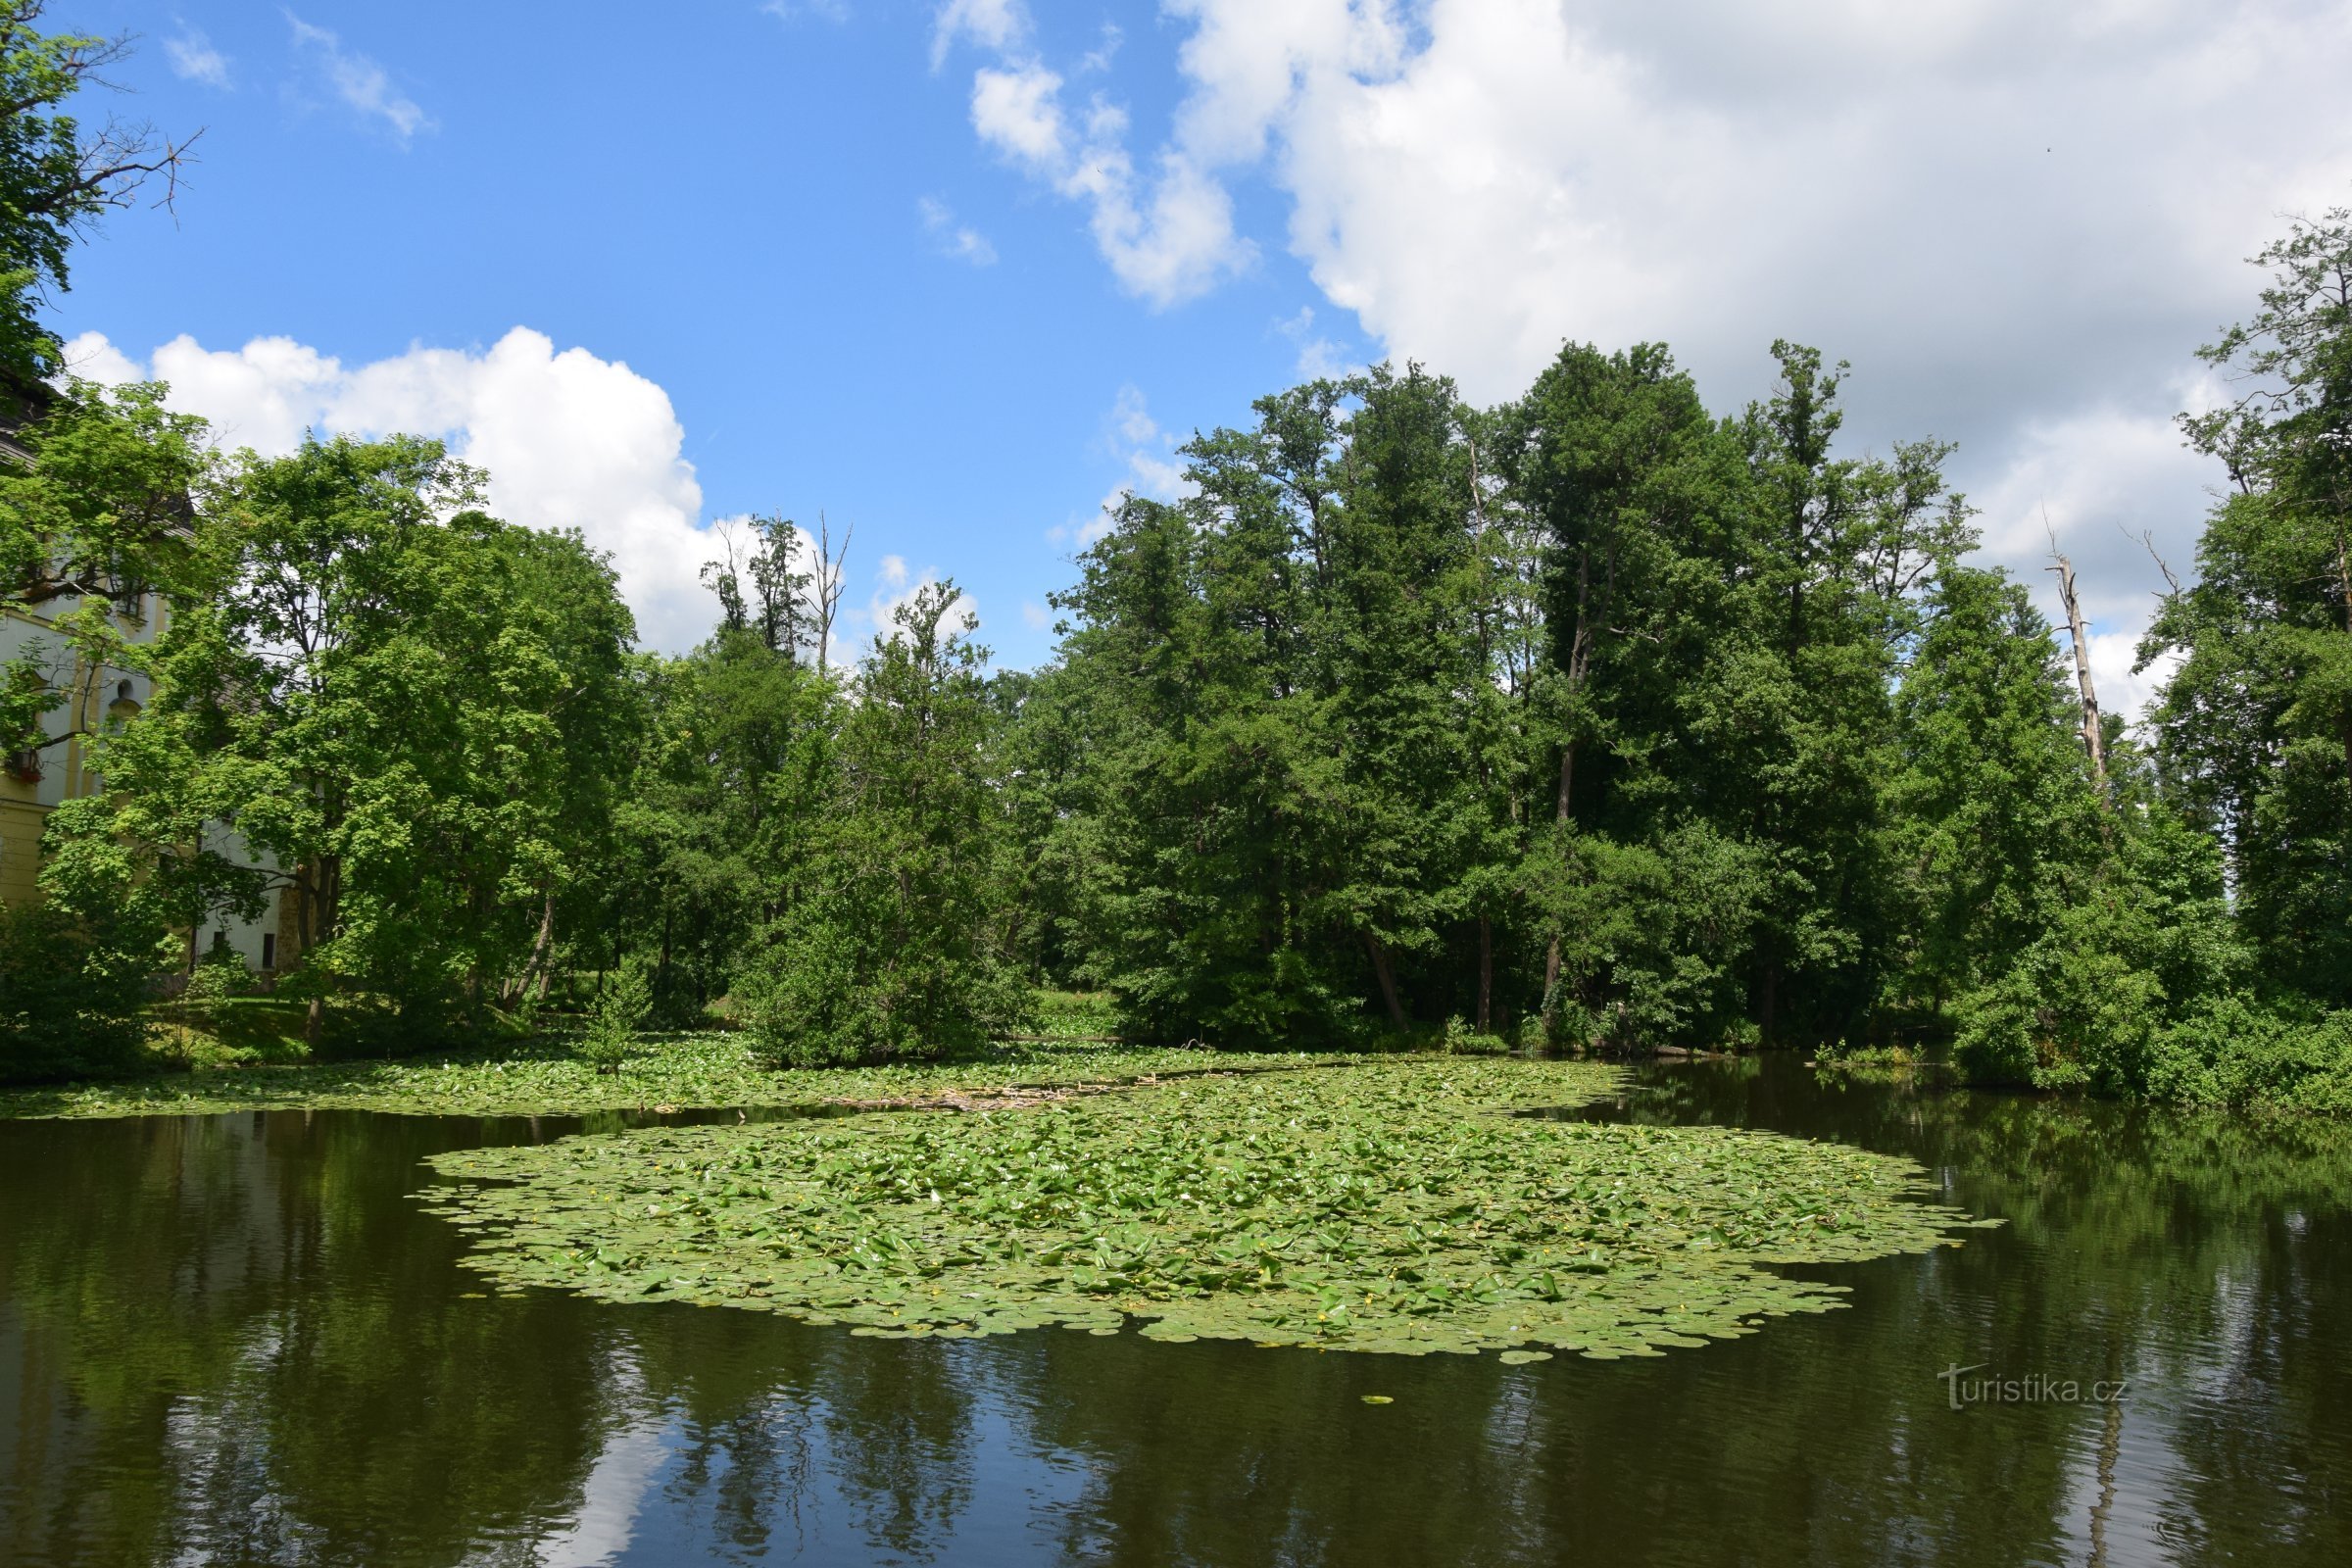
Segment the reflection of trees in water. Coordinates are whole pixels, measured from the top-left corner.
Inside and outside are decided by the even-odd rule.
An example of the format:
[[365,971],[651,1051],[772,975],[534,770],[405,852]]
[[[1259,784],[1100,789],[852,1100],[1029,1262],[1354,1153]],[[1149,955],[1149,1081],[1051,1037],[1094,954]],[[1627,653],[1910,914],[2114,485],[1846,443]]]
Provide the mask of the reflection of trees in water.
[[0,1392],[0,1411],[16,1440],[0,1460],[16,1482],[1,1529],[29,1561],[160,1561],[194,1552],[221,1560],[397,1563],[458,1560],[479,1536],[504,1536],[564,1507],[598,1446],[601,1354],[590,1317],[563,1301],[514,1301],[489,1314],[454,1298],[459,1244],[409,1205],[417,1157],[452,1141],[442,1125],[381,1117],[361,1137],[334,1137],[322,1116],[270,1115],[9,1127],[0,1141],[0,1297],[13,1304],[28,1347]]
[[628,1323],[646,1380],[647,1399],[672,1414],[674,1462],[662,1486],[663,1502],[723,1559],[749,1561],[840,1544],[826,1505],[840,1503],[850,1534],[893,1555],[921,1559],[944,1556],[972,1496],[978,1414],[969,1372],[970,1349],[947,1343],[882,1341],[720,1309],[601,1309]]
[[[1040,1555],[1092,1563],[1674,1561],[2006,1562],[2146,1559],[2205,1560],[2352,1561],[2347,1270],[2352,1268],[2352,1131],[1826,1083],[1779,1061],[1670,1074],[1634,1115],[1756,1124],[1908,1154],[1948,1182],[1947,1200],[2011,1220],[1959,1249],[1817,1272],[1857,1288],[1857,1311],[1773,1321],[1754,1337],[1655,1359],[1503,1368],[1491,1356],[1417,1360],[1043,1332],[976,1343],[885,1342],[717,1308],[617,1308],[552,1294],[471,1302],[460,1233],[411,1204],[417,1156],[458,1136],[449,1122],[296,1115],[0,1127],[0,1535],[24,1561],[533,1562],[621,1542],[737,1562],[872,1556],[948,1562],[987,1529],[1033,1526]],[[1937,1371],[1982,1360],[2001,1374],[2134,1380],[2125,1406],[2026,1405],[1947,1411]],[[991,1492],[996,1475],[1072,1494],[1065,1506]]]

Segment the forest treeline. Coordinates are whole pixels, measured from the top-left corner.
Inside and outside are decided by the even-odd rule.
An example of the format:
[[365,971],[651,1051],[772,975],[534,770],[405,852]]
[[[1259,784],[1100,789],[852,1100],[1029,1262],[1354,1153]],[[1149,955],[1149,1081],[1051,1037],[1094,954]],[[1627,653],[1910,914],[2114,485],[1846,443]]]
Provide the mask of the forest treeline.
[[[487,514],[483,476],[420,438],[311,440],[289,457],[222,453],[154,386],[101,387],[66,375],[27,303],[62,284],[70,230],[101,210],[63,102],[98,46],[18,30],[6,49],[25,134],[0,149],[10,214],[69,210],[50,246],[12,241],[4,353],[22,422],[0,466],[0,593],[51,617],[78,661],[151,676],[144,709],[84,737],[105,787],[50,813],[41,902],[0,922],[0,1053],[16,1075],[84,1070],[129,1048],[151,977],[189,962],[187,933],[288,901],[301,956],[278,989],[309,1002],[309,1035],[434,1044],[518,1012],[613,999],[679,1026],[721,1004],[781,1063],[935,1054],[1019,1028],[1039,986],[1107,991],[1131,1035],[1239,1049],[1424,1039],[1494,1048],[1950,1046],[1972,1078],[2204,1101],[2352,1106],[2352,214],[2297,224],[2259,258],[2271,278],[2252,319],[2204,352],[2241,398],[2182,426],[2230,484],[2139,653],[2180,662],[2143,726],[2085,712],[2069,647],[2011,574],[1984,564],[1936,440],[1856,456],[1839,443],[1844,367],[1784,342],[1770,398],[1720,416],[1663,347],[1567,347],[1519,399],[1480,409],[1420,366],[1305,383],[1187,445],[1183,500],[1124,499],[1057,595],[1058,650],[1037,670],[992,670],[952,583],[921,587],[862,650],[834,636],[842,559],[780,517],[758,518],[710,569],[714,629],[684,658],[641,653],[611,566],[575,533],[519,529]],[[24,659],[0,678],[0,747],[39,762],[66,693]],[[106,612],[145,589],[171,605],[152,644]]]

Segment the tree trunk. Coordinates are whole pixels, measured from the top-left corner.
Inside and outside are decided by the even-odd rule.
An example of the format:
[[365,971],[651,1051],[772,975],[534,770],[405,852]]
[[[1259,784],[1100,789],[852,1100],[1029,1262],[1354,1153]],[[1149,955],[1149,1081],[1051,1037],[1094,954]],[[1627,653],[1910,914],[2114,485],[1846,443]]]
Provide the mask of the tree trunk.
[[517,995],[529,994],[535,984],[541,996],[545,995],[549,959],[552,950],[553,906],[552,890],[543,891],[543,907],[542,918]]
[[1492,924],[1490,917],[1482,914],[1479,919],[1480,971],[1477,1012],[1477,1029],[1482,1034],[1492,1033],[1493,958]]
[[[2337,542],[2339,588],[2344,601],[2347,636],[2352,636],[2352,548],[2348,548],[2346,532],[2339,526]],[[2352,710],[2341,715],[2340,725],[2348,784],[2352,784]]]
[[[1590,581],[1590,553],[1588,547],[1580,549],[1577,585],[1577,609],[1566,673],[1571,700],[1570,732],[1563,742],[1555,799],[1555,822],[1563,824],[1570,822],[1573,774],[1576,745],[1574,700],[1581,692],[1589,664],[1590,632],[1588,610]],[[1547,947],[1543,1015],[1547,1036],[1557,1013],[1556,992],[1563,958],[1561,933],[1554,928]]]
[[2052,570],[2057,574],[2062,605],[2067,615],[2074,652],[2082,718],[2082,736],[2091,764],[2094,782],[2104,799],[2108,789],[2100,712],[2092,680],[2084,623],[2081,613],[2071,560],[2058,554]]
[[1406,1027],[1405,1015],[1401,1007],[1387,950],[1375,934],[1366,933],[1367,945],[1380,988],[1394,1026],[1400,1032]]

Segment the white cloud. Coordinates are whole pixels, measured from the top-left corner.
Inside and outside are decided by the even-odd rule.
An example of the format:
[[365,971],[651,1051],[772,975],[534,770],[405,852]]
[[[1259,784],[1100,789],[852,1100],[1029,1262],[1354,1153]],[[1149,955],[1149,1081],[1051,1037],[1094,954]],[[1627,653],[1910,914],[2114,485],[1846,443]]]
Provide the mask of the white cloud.
[[1275,329],[1295,344],[1298,352],[1294,372],[1302,380],[1342,378],[1363,368],[1351,362],[1340,345],[1314,331],[1315,314],[1312,307],[1302,306],[1296,316],[1276,322]]
[[1021,606],[1021,612],[1024,623],[1031,630],[1041,631],[1050,629],[1053,623],[1053,616],[1047,609],[1031,601],[1024,601]]
[[[2177,654],[2162,655],[2146,671],[2133,671],[2138,640],[2137,631],[2101,632],[2093,629],[2088,636],[2094,687],[2103,713],[2121,714],[2129,724],[2139,722],[2180,661]],[[2062,626],[2057,637],[2062,651],[2071,656],[2066,634]]]
[[419,130],[432,128],[434,122],[415,101],[397,91],[385,70],[368,56],[345,50],[334,32],[306,23],[289,12],[287,16],[296,45],[313,51],[327,82],[346,105],[367,119],[380,120],[404,145]]
[[445,437],[456,455],[490,471],[492,508],[511,521],[536,527],[577,526],[593,547],[610,553],[647,645],[675,652],[707,633],[715,610],[699,581],[700,564],[715,553],[714,540],[696,523],[703,498],[693,467],[682,456],[683,433],[664,389],[628,368],[575,347],[560,352],[546,335],[517,326],[484,352],[415,348],[402,355],[353,368],[286,337],[257,338],[238,350],[208,350],[186,335],[159,347],[144,368],[94,332],[67,344],[67,363],[92,379],[126,380],[148,374],[172,384],[171,404],[210,418],[224,443],[277,456],[296,449],[306,430],[369,436],[401,431]]
[[941,254],[981,267],[991,266],[999,259],[993,244],[974,228],[958,223],[953,211],[946,203],[929,196],[918,198],[917,209],[925,229],[932,237]]
[[64,345],[63,360],[66,372],[71,376],[111,386],[143,379],[145,374],[143,368],[114,347],[102,334],[91,332],[78,336]]
[[1109,70],[1124,40],[1124,31],[1113,23],[1106,21],[1102,24],[1098,47],[1081,58],[1078,68],[1079,74],[1101,74]]
[[765,0],[760,9],[765,13],[789,22],[803,16],[815,16],[825,21],[838,24],[848,21],[850,10],[847,0]]
[[1104,419],[1103,442],[1124,470],[1121,479],[1103,496],[1093,518],[1048,530],[1052,543],[1071,542],[1083,550],[1111,531],[1111,515],[1130,494],[1169,503],[1195,492],[1176,451],[1177,435],[1162,428],[1151,414],[1144,394],[1134,385],[1122,386]]
[[1008,70],[983,69],[975,74],[971,112],[974,127],[983,140],[1041,173],[1057,177],[1068,161],[1068,133],[1057,99],[1061,77],[1033,65]]
[[228,59],[211,44],[203,32],[190,28],[183,36],[167,40],[164,46],[173,74],[182,78],[220,89],[231,87]]
[[[1718,409],[1768,392],[1768,341],[1785,335],[1855,361],[1847,433],[1854,448],[1931,432],[1961,441],[1953,475],[1985,503],[1990,552],[2030,577],[2047,547],[2027,520],[2045,503],[2114,636],[2142,624],[2156,569],[2115,524],[2150,531],[2179,569],[2189,556],[2214,475],[2181,452],[2169,423],[2192,347],[2251,310],[2259,280],[2240,260],[2281,228],[2280,215],[2340,205],[2352,191],[2352,145],[2335,108],[2352,63],[2352,8],[2312,4],[2230,5],[2165,0],[2052,7],[2033,0],[1947,0],[1929,8],[1848,0],[1168,0],[1178,103],[1156,146],[1135,145],[1124,114],[1100,100],[1085,113],[1050,65],[1007,44],[975,80],[974,128],[1037,179],[1094,206],[1096,241],[1119,281],[1155,306],[1193,296],[1247,264],[1227,188],[1262,180],[1288,205],[1284,238],[1331,306],[1350,312],[1381,352],[1446,371],[1480,402],[1515,395],[1565,340],[1670,342]],[[1022,87],[1018,97],[981,104],[990,71]],[[1301,373],[1328,363],[1301,325]]]
[[1009,58],[974,72],[971,121],[980,139],[1064,197],[1090,206],[1090,229],[1114,274],[1125,288],[1160,309],[1197,296],[1254,262],[1255,247],[1235,234],[1230,194],[1179,148],[1162,149],[1148,182],[1140,177],[1125,145],[1128,123],[1125,111],[1098,94],[1075,124],[1061,104],[1062,77],[1035,61]]
[[948,0],[937,13],[932,47],[932,67],[936,72],[943,64],[948,53],[958,40],[968,40],[988,49],[1005,51],[1024,41],[1030,31],[1030,21],[1022,0]]

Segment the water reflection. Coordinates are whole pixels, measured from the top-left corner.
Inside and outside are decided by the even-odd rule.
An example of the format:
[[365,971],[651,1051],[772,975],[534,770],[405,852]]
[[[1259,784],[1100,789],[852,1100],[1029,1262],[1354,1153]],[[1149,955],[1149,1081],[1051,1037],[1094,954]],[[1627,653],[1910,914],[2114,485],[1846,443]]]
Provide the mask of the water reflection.
[[[721,1308],[602,1305],[548,1293],[497,1296],[460,1266],[464,1236],[411,1202],[421,1156],[453,1146],[557,1137],[581,1124],[291,1113],[0,1126],[0,1562],[496,1564],[616,1562],[1166,1563],[2170,1563],[2352,1561],[2352,1136],[2325,1126],[2273,1127],[1818,1079],[1791,1059],[1660,1068],[1611,1115],[1757,1126],[1909,1154],[1936,1173],[1949,1201],[2011,1220],[1957,1250],[1807,1272],[1855,1287],[1853,1311],[1777,1320],[1755,1337],[1654,1359],[1504,1368],[1491,1356],[1416,1360],[1042,1332],[981,1343],[884,1342]],[[1982,1378],[2127,1382],[2124,1400],[1952,1403],[1948,1367]]]

